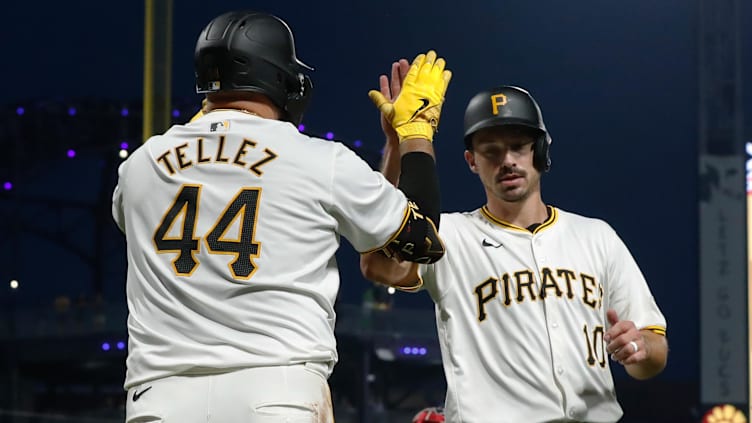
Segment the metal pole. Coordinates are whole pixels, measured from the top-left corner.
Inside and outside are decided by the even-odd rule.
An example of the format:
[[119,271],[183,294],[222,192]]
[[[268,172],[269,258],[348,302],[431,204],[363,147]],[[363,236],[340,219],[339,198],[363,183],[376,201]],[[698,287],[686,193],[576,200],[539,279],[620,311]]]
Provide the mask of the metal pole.
[[165,132],[171,124],[171,78],[172,56],[172,26],[173,0],[145,0],[144,61],[143,128],[142,136],[144,141],[153,135]]

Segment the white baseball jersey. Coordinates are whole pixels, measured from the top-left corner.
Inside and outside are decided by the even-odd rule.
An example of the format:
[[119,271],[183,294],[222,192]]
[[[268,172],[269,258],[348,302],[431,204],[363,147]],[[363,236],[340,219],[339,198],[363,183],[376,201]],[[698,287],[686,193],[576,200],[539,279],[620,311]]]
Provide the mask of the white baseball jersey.
[[335,256],[341,233],[360,253],[383,247],[400,227],[407,210],[406,196],[343,144],[305,136],[289,123],[266,119],[231,109],[212,112],[186,125],[174,126],[163,135],[151,138],[120,165],[118,185],[113,196],[113,216],[126,235],[128,262],[127,284],[129,347],[125,388],[174,374],[209,373],[224,369],[317,362],[326,364],[323,377],[328,377],[337,358],[334,334],[335,318],[333,306],[340,282]]
[[550,217],[533,232],[496,219],[484,208],[472,212],[441,214],[440,233],[447,249],[443,259],[433,264],[419,266],[423,282],[436,304],[436,319],[448,389],[446,401],[447,423],[504,423],[565,421],[616,422],[622,414],[615,392],[603,335],[608,328],[606,310],[613,307],[621,320],[632,320],[638,328],[646,328],[665,335],[665,318],[659,310],[640,270],[627,248],[612,228],[602,220],[588,218],[549,207]]

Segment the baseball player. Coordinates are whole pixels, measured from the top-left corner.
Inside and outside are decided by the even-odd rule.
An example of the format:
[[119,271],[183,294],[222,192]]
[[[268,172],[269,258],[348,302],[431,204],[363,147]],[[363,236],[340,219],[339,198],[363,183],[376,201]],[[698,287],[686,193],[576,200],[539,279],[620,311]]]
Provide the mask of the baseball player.
[[128,265],[127,286],[129,347],[125,382],[127,422],[333,422],[332,407],[327,380],[337,360],[333,303],[340,285],[335,255],[341,234],[361,253],[381,248],[408,261],[431,263],[443,256],[443,246],[437,232],[439,202],[432,141],[451,74],[434,51],[416,56],[405,78],[402,92],[395,101],[383,106],[398,132],[403,181],[397,189],[343,144],[302,135],[297,129],[313,90],[308,67],[296,57],[292,32],[283,20],[263,12],[230,12],[214,18],[199,35],[195,51],[196,92],[207,94],[202,114],[186,125],[175,125],[164,134],[150,138],[121,165],[112,203],[113,218],[126,237]]
[[[552,142],[535,99],[521,87],[502,86],[478,93],[470,101],[465,112],[465,159],[471,171],[478,175],[486,193],[486,204],[476,210],[460,213],[442,213],[440,235],[447,249],[444,258],[432,264],[404,263],[376,252],[361,256],[361,268],[367,279],[411,290],[426,289],[434,301],[437,325],[447,385],[446,421],[451,423],[586,422],[617,422],[623,413],[617,400],[608,358],[625,367],[628,374],[637,379],[652,378],[664,369],[667,358],[666,323],[635,260],[612,227],[602,220],[581,216],[544,203],[541,197],[540,178],[550,167],[549,147]],[[398,161],[385,162],[382,169],[392,182],[401,176]],[[394,149],[394,139],[387,133],[387,149]]]

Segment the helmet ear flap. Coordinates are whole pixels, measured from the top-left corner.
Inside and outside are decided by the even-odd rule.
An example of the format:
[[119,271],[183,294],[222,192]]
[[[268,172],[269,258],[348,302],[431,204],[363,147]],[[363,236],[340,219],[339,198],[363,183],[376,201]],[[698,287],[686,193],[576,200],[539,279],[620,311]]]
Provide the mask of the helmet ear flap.
[[544,133],[537,137],[534,143],[534,165],[537,170],[542,173],[550,171],[551,162],[549,148],[550,150],[551,139],[548,133]]
[[310,77],[301,73],[297,74],[298,80],[296,86],[289,89],[284,109],[290,121],[296,125],[301,123],[303,114],[306,109],[310,101],[313,90],[313,85]]

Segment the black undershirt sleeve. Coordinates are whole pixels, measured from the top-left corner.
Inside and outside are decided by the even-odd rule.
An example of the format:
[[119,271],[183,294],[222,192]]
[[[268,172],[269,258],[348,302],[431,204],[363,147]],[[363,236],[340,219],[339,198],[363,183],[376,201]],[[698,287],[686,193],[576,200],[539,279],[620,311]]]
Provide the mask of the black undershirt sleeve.
[[430,218],[438,230],[440,215],[440,196],[438,176],[434,159],[431,155],[423,152],[412,152],[404,155],[401,159],[401,173],[398,187],[405,194],[408,199],[416,204],[419,212]]

